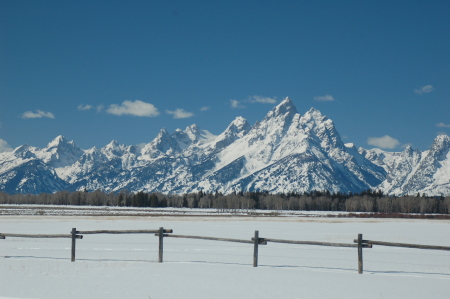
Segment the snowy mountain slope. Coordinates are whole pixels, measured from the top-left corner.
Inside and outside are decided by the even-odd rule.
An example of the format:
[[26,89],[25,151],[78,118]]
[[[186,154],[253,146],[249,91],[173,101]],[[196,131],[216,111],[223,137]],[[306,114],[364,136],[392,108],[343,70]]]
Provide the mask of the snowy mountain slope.
[[39,150],[35,151],[36,157],[38,158],[51,167],[56,168],[71,165],[77,161],[81,156],[84,151],[77,147],[73,141],[67,141],[64,137],[60,135],[48,144],[46,148]]
[[444,134],[436,137],[430,150],[422,152],[415,150],[408,146],[404,151],[395,153],[385,152],[379,149],[373,150],[359,150],[366,158],[374,163],[383,167],[389,172],[386,178],[378,187],[382,191],[389,194],[401,195],[410,194],[424,193],[430,196],[446,195],[450,194],[450,138]]
[[205,188],[212,186],[223,192],[227,193],[237,190],[265,190],[273,192],[326,190],[343,192],[368,189],[374,187],[380,183],[385,175],[384,169],[366,161],[361,163],[365,158],[355,151],[350,153],[344,145],[334,126],[333,122],[321,114],[318,110],[312,109],[302,116],[298,114],[291,100],[287,98],[266,115],[264,119],[253,127],[247,134],[217,155],[218,162],[213,172],[205,180],[200,182],[199,186]]
[[0,190],[10,193],[28,193],[55,192],[59,190],[102,190],[106,192],[117,192],[121,190],[173,193],[195,192],[200,190],[212,192],[219,191],[226,193],[238,191],[300,192],[318,190],[328,190],[332,192],[360,192],[369,188],[380,189],[391,194],[426,193],[430,195],[439,194],[450,194],[450,170],[449,137],[439,136],[429,151],[422,152],[408,148],[399,153],[386,152],[378,149],[367,150],[343,143],[332,121],[313,108],[300,116],[291,100],[287,98],[276,106],[259,122],[251,127],[243,117],[238,117],[218,136],[195,125],[188,126],[185,130],[177,129],[171,135],[164,127],[151,142],[141,145],[121,145],[114,141],[102,148],[81,149],[60,135],[42,149],[24,145],[8,153],[0,153]]
[[[3,168],[0,174],[0,179],[1,191],[9,193],[52,193],[61,190],[66,190],[69,186],[65,181],[58,177],[55,171],[39,159],[32,158],[30,159],[24,159],[14,167],[7,167],[7,169]],[[3,162],[0,166],[4,166]]]
[[449,194],[450,188],[450,137],[448,136],[442,135],[435,138],[431,148],[422,160],[402,189],[406,193],[412,194],[410,193],[416,191],[434,195]]

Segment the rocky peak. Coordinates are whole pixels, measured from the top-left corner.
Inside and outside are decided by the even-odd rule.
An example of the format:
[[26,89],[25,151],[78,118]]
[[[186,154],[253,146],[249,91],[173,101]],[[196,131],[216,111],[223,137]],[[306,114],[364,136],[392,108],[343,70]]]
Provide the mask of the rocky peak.
[[225,131],[225,132],[229,132],[235,134],[240,136],[238,137],[241,137],[247,133],[251,128],[251,126],[250,126],[245,118],[239,116],[232,122],[230,124]]
[[318,110],[313,107],[311,109],[302,116],[303,121],[306,122],[311,122],[316,124],[317,125],[321,124],[327,121],[329,119],[325,116]]
[[408,147],[407,145],[403,151],[402,151],[401,155],[404,157],[408,157],[410,158],[416,156],[420,156],[420,151],[418,149],[414,150],[409,144]]
[[46,148],[41,151],[38,155],[42,158],[44,162],[50,166],[55,167],[64,167],[70,165],[74,163],[82,156],[84,152],[78,147],[77,147],[73,141],[68,142],[62,135],[59,135],[48,144]]
[[66,144],[69,142],[63,137],[65,136],[59,135],[49,143],[48,144],[46,148],[48,149],[58,147],[62,144]]
[[21,146],[20,146],[13,150],[13,155],[19,158],[26,159],[34,158],[36,157],[34,153],[32,152],[36,149],[26,144],[25,144]]
[[266,115],[265,120],[271,118],[275,118],[281,116],[289,117],[291,118],[296,114],[298,113],[297,110],[295,106],[289,97],[286,97],[285,99],[276,106]]
[[150,158],[154,158],[159,157],[162,153],[166,155],[171,155],[175,152],[181,151],[180,147],[175,138],[171,136],[165,128],[162,128],[157,135],[153,141],[146,145],[142,149],[142,154],[146,154],[150,156]]
[[117,141],[116,140],[112,140],[105,148],[110,149],[114,149],[118,147],[119,147],[119,145]]
[[335,128],[334,123],[324,115],[318,110],[314,108],[312,108],[301,117],[300,122],[306,133],[312,136],[315,136],[320,139],[320,143],[322,147],[327,150],[331,148],[336,148],[345,149],[344,143],[342,141],[339,134]]
[[201,144],[206,143],[213,140],[216,136],[212,134],[208,131],[206,130],[202,130],[198,125],[194,124],[189,126],[185,129],[185,133],[190,140],[192,144]]
[[112,141],[102,149],[102,152],[105,153],[108,158],[113,158],[114,156],[118,156],[123,155],[124,151],[123,148],[125,148],[125,146],[120,146],[118,142],[115,140]]
[[441,160],[445,159],[445,158],[447,154],[450,150],[450,137],[446,135],[440,135],[435,138],[435,139],[431,147],[429,154],[430,155],[434,156],[436,159]]

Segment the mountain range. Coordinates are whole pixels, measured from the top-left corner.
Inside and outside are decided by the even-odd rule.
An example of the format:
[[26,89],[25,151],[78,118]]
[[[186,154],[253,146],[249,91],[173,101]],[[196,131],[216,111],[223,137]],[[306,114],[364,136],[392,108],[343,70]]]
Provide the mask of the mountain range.
[[445,135],[437,136],[429,150],[421,152],[408,146],[401,152],[389,152],[378,149],[356,148],[352,143],[344,144],[332,121],[313,108],[301,116],[290,99],[286,98],[269,112],[264,119],[251,126],[244,118],[238,117],[218,136],[193,124],[184,130],[178,129],[171,134],[163,128],[152,142],[147,144],[126,146],[113,141],[104,147],[82,150],[72,141],[68,141],[60,135],[42,149],[27,145],[20,146],[10,152],[0,153],[0,191],[8,193],[51,193],[63,190],[101,190],[105,192],[117,192],[121,190],[170,193],[180,194],[200,191],[230,193],[236,191],[266,191],[271,193],[308,192],[315,190],[327,190],[331,192],[355,193],[370,189],[376,189],[392,195],[420,194],[435,195],[450,195],[450,138]]

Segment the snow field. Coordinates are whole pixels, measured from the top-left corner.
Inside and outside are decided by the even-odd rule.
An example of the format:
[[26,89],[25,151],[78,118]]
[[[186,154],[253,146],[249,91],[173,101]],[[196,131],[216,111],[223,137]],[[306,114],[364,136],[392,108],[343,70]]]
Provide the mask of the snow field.
[[[164,264],[157,263],[158,251],[158,238],[152,235],[130,235],[86,235],[76,243],[76,263],[70,263],[71,239],[40,239],[8,238],[0,241],[0,298],[228,298],[360,298],[448,298],[450,278],[450,252],[378,246],[363,250],[364,274],[357,274],[357,249],[272,243],[259,246],[259,261],[257,269],[252,267],[253,245],[249,244],[187,239],[164,238]],[[450,221],[432,220],[418,220],[354,219],[282,217],[267,218],[235,217],[224,218],[202,217],[84,217],[5,216],[0,218],[0,231],[10,233],[69,233],[73,226],[79,230],[118,229],[156,229],[161,226],[173,229],[175,234],[209,236],[249,240],[258,229],[260,237],[283,239],[351,243],[362,232],[364,239],[409,243],[450,246]]]

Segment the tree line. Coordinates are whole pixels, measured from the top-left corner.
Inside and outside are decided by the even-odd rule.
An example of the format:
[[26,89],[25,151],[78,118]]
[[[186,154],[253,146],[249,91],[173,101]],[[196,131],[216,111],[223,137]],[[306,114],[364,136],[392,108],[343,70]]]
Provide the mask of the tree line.
[[57,205],[102,206],[151,207],[162,207],[211,208],[223,211],[250,210],[254,209],[271,210],[299,210],[361,212],[384,213],[414,213],[427,214],[431,213],[444,214],[450,214],[450,197],[438,196],[430,197],[423,194],[400,196],[391,196],[384,194],[380,191],[369,190],[359,193],[331,193],[327,191],[317,191],[302,193],[290,193],[272,194],[268,192],[237,192],[225,195],[218,192],[213,193],[201,191],[182,195],[140,192],[134,193],[124,190],[118,193],[108,193],[98,190],[93,192],[79,191],[72,192],[66,191],[60,191],[52,194],[46,193],[36,194],[8,194],[0,191],[0,204],[34,204]]

